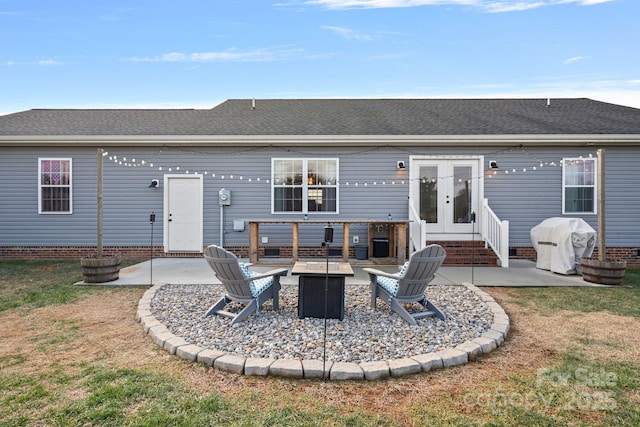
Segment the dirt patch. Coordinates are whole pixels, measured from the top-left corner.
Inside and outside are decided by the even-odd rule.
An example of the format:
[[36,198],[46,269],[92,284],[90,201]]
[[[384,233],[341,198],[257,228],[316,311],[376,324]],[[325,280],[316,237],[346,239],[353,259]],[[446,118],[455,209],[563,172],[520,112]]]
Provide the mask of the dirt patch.
[[[488,289],[510,316],[512,325],[509,337],[499,349],[463,367],[377,382],[343,382],[295,381],[276,378],[244,377],[180,360],[157,347],[135,319],[138,302],[145,289],[111,289],[74,304],[41,308],[24,313],[13,311],[0,316],[2,346],[0,352],[2,372],[36,373],[58,365],[71,372],[82,369],[84,362],[119,368],[148,369],[170,375],[197,392],[218,392],[227,397],[242,396],[249,392],[276,397],[279,391],[286,392],[297,391],[286,395],[308,406],[310,398],[318,403],[343,409],[354,409],[385,414],[399,420],[415,401],[429,402],[443,395],[454,397],[483,383],[500,383],[515,374],[535,372],[536,368],[552,365],[557,354],[569,348],[596,350],[602,354],[592,356],[632,361],[640,358],[639,348],[640,324],[639,320],[598,313],[577,315],[571,312],[563,312],[551,317],[537,315],[532,309],[513,304],[507,292],[500,289]],[[29,363],[10,363],[21,355],[25,356]],[[296,404],[288,400],[285,404]]]

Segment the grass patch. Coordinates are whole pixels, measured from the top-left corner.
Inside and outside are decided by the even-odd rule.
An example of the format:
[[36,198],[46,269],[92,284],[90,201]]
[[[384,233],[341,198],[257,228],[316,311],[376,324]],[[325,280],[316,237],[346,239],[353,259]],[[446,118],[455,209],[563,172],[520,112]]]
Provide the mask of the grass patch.
[[[179,426],[210,425],[239,426],[342,426],[361,427],[391,424],[374,415],[328,408],[308,410],[294,406],[288,403],[263,406],[260,402],[264,397],[252,393],[245,399],[226,400],[215,392],[198,394],[170,376],[142,370],[126,369],[108,369],[92,366],[77,374],[73,380],[63,383],[52,376],[40,378],[34,376],[14,376],[3,378],[1,390],[8,393],[2,401],[2,425],[49,425],[66,426],[89,425],[112,426],[153,426],[164,425]],[[71,396],[81,396],[81,398],[68,398]]]
[[524,306],[533,306],[543,315],[554,315],[560,310],[569,310],[579,312],[606,312],[618,315],[639,318],[640,314],[640,269],[632,269],[628,268],[625,273],[624,286],[595,288],[590,287],[526,288],[514,289],[509,293],[516,298],[514,302]]
[[72,303],[85,296],[95,293],[95,289],[84,287],[74,286],[73,283],[83,280],[79,261],[12,261],[0,261],[0,312],[18,308],[36,308],[45,306]]
[[[624,345],[605,333],[598,333],[584,320],[600,316],[584,313],[605,312],[624,317],[620,322],[637,322],[640,299],[640,270],[627,268],[624,287],[596,288],[501,289],[521,325],[533,320],[530,331],[513,327],[514,337],[503,344],[511,347],[487,356],[471,365],[412,377],[363,384],[296,381],[270,378],[250,379],[217,373],[169,357],[142,336],[131,335],[127,346],[138,346],[129,359],[115,357],[125,344],[117,340],[105,343],[110,336],[99,336],[99,342],[108,350],[79,361],[75,356],[56,359],[56,355],[74,355],[73,351],[95,339],[77,315],[73,320],[62,315],[68,307],[54,307],[55,316],[39,319],[38,325],[24,327],[24,343],[31,344],[32,352],[19,347],[0,349],[0,426],[50,425],[65,426],[90,425],[110,426],[207,425],[236,426],[423,426],[500,426],[523,425],[548,426],[640,426],[640,363],[630,357],[638,348],[628,348],[625,361],[615,360],[608,350],[626,351]],[[135,315],[117,305],[122,303],[135,307],[134,297],[122,297],[131,290],[73,286],[82,277],[78,261],[2,261],[0,265],[0,312],[15,309],[22,314],[39,307],[72,303],[108,291],[118,303],[101,298],[106,310],[115,310],[121,318]],[[536,340],[545,328],[557,327],[554,318],[545,323],[538,313],[556,314],[561,309],[567,322],[583,319],[578,329],[571,329],[563,346],[556,346],[533,367],[524,363],[534,360],[510,356],[509,352]],[[114,325],[97,317],[91,320],[95,329]],[[72,308],[86,308],[96,299],[91,299]],[[119,323],[127,331],[136,325]],[[15,313],[7,313],[6,318],[16,318]]]
[[[74,286],[74,284],[82,280],[82,273],[79,260],[39,261],[4,260],[0,262],[0,313],[4,311],[19,308],[37,308],[52,305],[68,304],[101,291],[99,286],[86,287],[82,286]],[[134,260],[128,260],[123,266],[133,264]]]
[[440,396],[431,401],[414,405],[412,416],[415,425],[444,426],[568,426],[611,426],[640,426],[640,411],[635,394],[638,387],[640,365],[614,362],[589,362],[579,354],[568,352],[558,363],[532,371],[517,373],[506,378],[485,383],[473,388],[460,389],[452,396]]

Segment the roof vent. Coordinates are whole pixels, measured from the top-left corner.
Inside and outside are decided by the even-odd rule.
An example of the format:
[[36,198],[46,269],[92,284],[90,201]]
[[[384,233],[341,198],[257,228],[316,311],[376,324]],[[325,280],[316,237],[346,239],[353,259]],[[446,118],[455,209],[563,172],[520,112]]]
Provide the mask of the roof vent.
[[551,98],[547,98],[547,106],[548,108],[551,104]]
[[254,97],[252,100],[252,106],[251,108],[252,110],[256,108],[256,101]]

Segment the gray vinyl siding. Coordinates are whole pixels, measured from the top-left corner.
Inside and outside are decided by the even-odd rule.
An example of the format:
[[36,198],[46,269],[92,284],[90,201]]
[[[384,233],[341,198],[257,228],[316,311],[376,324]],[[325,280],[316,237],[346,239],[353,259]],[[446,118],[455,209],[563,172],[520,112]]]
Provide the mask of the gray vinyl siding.
[[[498,177],[485,180],[485,195],[489,200],[490,206],[500,218],[510,222],[510,246],[531,246],[530,229],[548,217],[580,217],[598,232],[598,214],[562,214],[562,170],[560,166],[546,166],[533,171],[530,166],[537,164],[529,157],[524,155],[518,150],[511,153],[503,153],[496,155],[501,171]],[[634,165],[640,157],[637,148],[606,148],[605,153],[605,195],[606,241],[608,246],[640,246],[639,208],[640,204],[640,172]],[[563,157],[596,156],[597,148],[574,149],[550,149],[533,151],[536,157],[543,160],[559,162]],[[517,173],[504,174],[505,170],[515,169]],[[522,168],[527,168],[527,173],[522,172]]]
[[[501,173],[493,178],[485,178],[485,196],[498,217],[510,221],[510,246],[531,246],[530,229],[547,217],[562,216],[562,174],[560,166],[539,168],[537,159],[559,162],[562,158],[595,155],[596,148],[545,149],[493,148],[489,146],[473,149],[418,147],[390,148],[323,148],[302,143],[297,149],[258,148],[241,151],[226,148],[196,147],[186,149],[125,147],[105,148],[110,155],[154,161],[154,166],[120,166],[108,159],[104,160],[104,244],[108,246],[147,246],[152,235],[148,215],[154,211],[157,216],[153,238],[156,245],[162,244],[164,184],[163,174],[204,172],[204,244],[219,243],[220,208],[218,204],[218,192],[222,187],[232,191],[232,205],[224,208],[225,246],[249,246],[248,226],[242,233],[233,231],[233,220],[264,219],[302,219],[302,214],[271,214],[271,185],[269,181],[272,158],[339,158],[339,214],[309,214],[311,219],[330,222],[338,219],[386,220],[389,213],[395,220],[408,219],[409,168],[403,172],[396,171],[396,161],[402,160],[409,164],[409,155],[484,155],[484,169],[489,160],[497,160]],[[73,246],[96,245],[96,149],[56,147],[38,148],[6,148],[0,154],[0,246]],[[613,246],[638,246],[640,242],[640,176],[636,164],[640,156],[636,148],[608,148],[606,152],[607,244]],[[38,157],[73,158],[73,214],[38,215]],[[260,237],[269,237],[269,246],[291,245],[291,225],[261,225]],[[322,225],[300,227],[300,246],[313,246],[322,244]],[[365,225],[352,225],[350,236],[358,235],[363,243],[368,233]],[[334,246],[342,243],[342,225],[335,224]],[[597,215],[581,215],[584,219],[597,229]],[[152,179],[160,179],[160,188],[147,188]],[[516,169],[516,173],[504,174],[505,170]]]

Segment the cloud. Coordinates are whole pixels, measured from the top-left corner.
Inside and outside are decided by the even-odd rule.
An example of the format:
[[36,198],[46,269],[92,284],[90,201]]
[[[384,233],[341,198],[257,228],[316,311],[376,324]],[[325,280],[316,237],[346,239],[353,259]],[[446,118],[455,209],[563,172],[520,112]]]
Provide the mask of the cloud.
[[610,2],[614,1],[616,0],[582,0],[578,2],[582,5],[593,5]]
[[368,41],[374,39],[370,35],[359,33],[353,30],[347,28],[335,26],[328,26],[324,25],[320,28],[330,31],[339,35],[343,37],[348,40],[363,40]]
[[511,1],[500,1],[496,2],[489,2],[479,6],[487,12],[492,13],[499,13],[512,12],[523,11],[550,5],[550,2],[538,1],[519,1],[515,2]]
[[569,65],[577,62],[582,61],[588,58],[589,57],[579,56],[575,56],[577,57],[572,57],[567,59],[562,63],[565,65]]
[[391,8],[400,8],[426,6],[465,6],[475,8],[490,13],[498,13],[522,11],[537,8],[549,6],[569,4],[574,3],[581,6],[587,6],[616,1],[614,0],[302,0],[306,5],[314,5],[333,10],[358,9]]
[[129,58],[130,61],[139,62],[266,62],[281,61],[302,53],[302,49],[290,47],[279,47],[275,48],[263,48],[243,51],[233,48],[222,51],[186,53],[176,52],[167,53],[153,57],[137,57]]
[[38,60],[37,63],[39,65],[45,66],[56,65],[61,65],[62,63],[53,59],[45,59],[43,60]]

